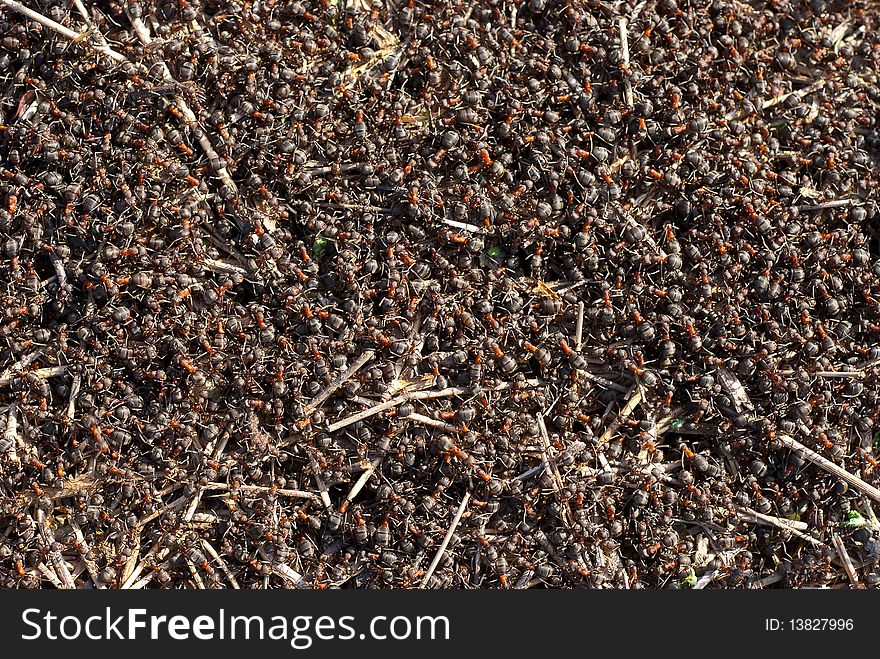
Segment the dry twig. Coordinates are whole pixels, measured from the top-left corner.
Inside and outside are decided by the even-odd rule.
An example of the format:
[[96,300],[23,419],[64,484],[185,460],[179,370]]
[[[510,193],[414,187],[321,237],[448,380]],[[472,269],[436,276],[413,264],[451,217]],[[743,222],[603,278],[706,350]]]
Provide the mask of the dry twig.
[[420,587],[425,588],[439,563],[443,553],[446,549],[464,513],[470,498],[470,492],[466,492],[458,508],[450,526],[428,569],[425,574],[421,583]]
[[365,485],[377,467],[381,464],[382,458],[377,458],[372,462],[368,468],[364,470],[349,492],[340,506],[339,511],[344,513],[350,504]]
[[848,577],[853,586],[859,586],[859,578],[854,566],[841,538],[837,533],[832,533],[832,542]]
[[111,49],[101,42],[96,43],[92,41],[87,33],[81,34],[69,29],[53,20],[48,18],[29,8],[16,0],[0,0],[2,4],[17,12],[71,40],[77,41],[81,40],[99,52],[118,62],[123,62],[128,61],[125,56]]
[[213,559],[217,562],[229,581],[233,589],[240,589],[240,585],[226,563],[221,557],[210,543],[206,539],[202,539],[201,542],[203,547]]
[[739,518],[748,522],[767,525],[787,531],[799,538],[817,547],[826,547],[825,543],[799,530],[793,522],[779,518],[765,515],[746,507],[741,507],[737,507]]
[[376,353],[372,350],[365,350],[346,370],[315,397],[313,401],[308,404],[304,407],[304,412],[307,416],[311,414],[320,407],[321,404],[346,382],[358,372]]
[[880,501],[880,491],[860,478],[850,473],[789,436],[779,434],[776,438],[785,446],[826,471],[836,476],[858,491],[876,501]]

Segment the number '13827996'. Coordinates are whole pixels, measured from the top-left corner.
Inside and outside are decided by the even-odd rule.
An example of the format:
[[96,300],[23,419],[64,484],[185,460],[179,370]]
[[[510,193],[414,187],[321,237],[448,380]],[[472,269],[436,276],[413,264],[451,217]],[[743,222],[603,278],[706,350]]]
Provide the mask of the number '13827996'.
[[789,629],[792,631],[850,631],[854,628],[853,619],[815,618],[793,618],[789,620]]

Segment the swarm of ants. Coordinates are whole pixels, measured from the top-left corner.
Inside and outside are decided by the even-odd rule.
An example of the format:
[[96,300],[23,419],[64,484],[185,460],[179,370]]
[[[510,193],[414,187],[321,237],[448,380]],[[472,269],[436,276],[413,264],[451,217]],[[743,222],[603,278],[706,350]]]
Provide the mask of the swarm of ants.
[[0,586],[8,588],[865,588],[880,583],[879,489],[880,267],[878,187],[880,12],[866,0],[474,0],[254,0],[0,0]]

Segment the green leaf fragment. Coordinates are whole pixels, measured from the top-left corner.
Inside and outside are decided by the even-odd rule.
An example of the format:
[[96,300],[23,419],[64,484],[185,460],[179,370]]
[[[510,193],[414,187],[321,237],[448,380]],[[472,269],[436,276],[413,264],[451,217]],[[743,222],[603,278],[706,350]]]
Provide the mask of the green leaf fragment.
[[867,525],[867,521],[858,511],[852,510],[847,514],[843,524],[844,526],[850,528],[859,528]]
[[480,256],[480,263],[481,267],[487,267],[491,265],[497,265],[499,259],[504,256],[504,250],[500,245],[495,245],[484,251]]
[[320,236],[315,238],[313,245],[313,255],[316,259],[320,258],[326,249],[327,245],[329,244],[329,240],[326,238]]
[[691,567],[689,575],[680,582],[680,587],[691,587],[695,586],[698,580],[694,570]]

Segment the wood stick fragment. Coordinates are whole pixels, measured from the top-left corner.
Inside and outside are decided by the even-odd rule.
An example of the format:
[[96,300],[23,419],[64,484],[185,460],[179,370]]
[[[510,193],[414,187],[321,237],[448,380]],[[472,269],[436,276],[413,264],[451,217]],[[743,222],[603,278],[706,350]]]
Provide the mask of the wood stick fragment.
[[302,575],[291,568],[288,565],[279,563],[271,566],[271,571],[295,588],[305,588],[307,585]]
[[[160,551],[163,543],[163,539],[161,536],[143,557],[139,564],[134,568],[128,578],[124,580],[120,586],[120,589],[136,588],[137,586],[132,585],[138,578],[146,566],[147,561],[155,554]],[[148,577],[152,578],[151,573]]]
[[91,579],[97,589],[104,589],[105,587],[98,577],[98,567],[91,553],[91,549],[86,540],[80,527],[73,517],[69,517],[69,522],[70,526],[73,531],[77,549],[85,565]]
[[753,586],[754,588],[759,589],[772,584],[778,583],[784,580],[784,576],[781,572],[777,572],[766,576],[756,581]]
[[718,570],[712,569],[701,577],[698,580],[692,589],[693,590],[699,590],[703,589],[710,584],[716,575]]
[[580,352],[582,348],[583,338],[583,328],[585,309],[585,303],[582,301],[578,301],[578,314],[575,333],[575,351]]
[[549,470],[554,482],[556,497],[561,505],[563,520],[570,527],[573,519],[567,502],[560,497],[560,493],[565,488],[555,460],[552,460],[550,439],[543,416],[540,413],[537,417],[544,453],[544,463],[545,469]]
[[150,572],[141,579],[131,585],[126,588],[128,589],[142,589],[152,581],[155,575],[155,572]]
[[[443,390],[413,392],[403,394],[387,401],[380,403],[330,425],[326,427],[326,432],[334,432],[362,420],[392,408],[408,400],[422,400],[457,395],[468,391],[463,388],[447,388]],[[440,422],[421,415],[414,414],[407,418],[421,421],[429,425],[435,425]],[[423,419],[428,419],[427,423]],[[413,419],[414,416],[419,418]],[[456,428],[455,432],[459,432]]]
[[347,510],[349,505],[365,485],[377,467],[381,464],[382,458],[378,458],[373,460],[370,466],[364,470],[347,495],[339,508],[339,512],[343,513]]
[[874,528],[880,530],[880,523],[872,506],[869,499],[863,494],[861,496],[862,503],[865,510],[871,523]]
[[[647,0],[641,0],[634,8],[630,16],[629,21],[631,23],[635,21],[640,15],[644,8],[647,4]],[[652,6],[656,3],[655,2],[651,2]]]
[[[582,451],[586,446],[585,442],[576,441],[558,456],[551,458],[551,462],[556,463],[564,456]],[[512,480],[524,480],[536,473],[545,469],[546,467],[543,461],[542,463],[513,478]]]
[[776,105],[785,101],[788,97],[793,96],[800,98],[822,87],[826,82],[825,78],[820,78],[804,88],[786,93],[766,101],[762,105],[762,109],[766,110]]
[[447,387],[447,388],[436,390],[427,390],[412,392],[403,395],[408,400],[425,400],[467,394],[470,388],[464,387]]
[[[29,372],[34,374],[43,379],[54,377],[64,374],[67,370],[67,365],[58,365],[60,366],[55,366],[36,369]],[[12,375],[4,378],[0,378],[0,387],[6,387],[11,385],[16,376]]]
[[816,371],[815,375],[820,377],[839,378],[855,378],[864,379],[866,375],[864,371],[854,370],[847,370],[843,371]]
[[769,525],[790,532],[795,536],[817,547],[827,547],[824,543],[814,537],[807,534],[789,524],[790,520],[785,520],[778,518],[764,515],[746,507],[741,507],[737,506],[738,513],[738,517],[743,520],[753,523]]
[[683,407],[679,407],[672,410],[669,415],[657,422],[656,431],[658,438],[668,432],[674,422],[680,418],[684,410]]
[[230,437],[230,433],[229,428],[226,428],[218,439],[215,447],[213,453],[213,458],[217,460],[224,450],[228,443]]
[[326,431],[331,433],[386,410],[395,407],[406,400],[406,396],[399,396],[388,401],[381,403],[341,420],[327,426]]
[[[80,40],[89,35],[78,33],[31,9],[16,0],[0,0],[2,4],[17,12],[71,40]],[[85,39],[83,42],[99,52],[118,62],[123,62],[128,61],[125,56],[100,43],[96,43],[89,39]]]
[[183,521],[187,523],[191,522],[198,506],[200,503],[205,489],[198,489],[192,501],[185,512],[183,516]]
[[3,435],[5,442],[9,445],[6,449],[7,455],[10,460],[17,463],[18,459],[17,446],[20,440],[17,429],[18,428],[17,411],[17,402],[13,401],[8,406],[6,418],[6,426]]
[[551,446],[549,436],[543,416],[540,413],[537,418],[543,449],[543,458],[542,465],[545,470],[549,472],[554,482],[554,490],[557,492],[561,491],[563,487],[561,478],[554,460],[551,463]]
[[141,548],[141,536],[139,532],[136,537],[136,544],[124,567],[121,581],[124,582],[128,580],[135,569],[136,568]]
[[309,456],[310,466],[317,485],[318,486],[321,499],[324,504],[325,508],[329,509],[332,505],[332,504],[327,487],[320,475],[320,470],[317,462],[314,456],[310,452]]
[[[866,375],[865,370],[838,370],[834,371],[826,370],[816,371],[812,374],[819,377],[840,378],[848,378],[850,377],[863,379]],[[797,371],[790,369],[778,371],[777,374],[783,376],[793,376]]]
[[[621,51],[621,67],[624,73],[628,73],[630,58],[628,42],[628,22],[626,17],[620,17],[618,21]],[[624,97],[627,107],[632,108],[634,104],[632,85],[627,75],[624,79]]]
[[39,531],[40,537],[44,545],[50,562],[64,589],[76,589],[76,585],[64,559],[60,552],[53,532],[46,520],[45,513],[42,509],[38,509],[36,521],[39,527]]
[[279,488],[275,488],[268,486],[244,485],[245,484],[234,486],[226,483],[210,482],[204,488],[205,491],[210,490],[219,490],[224,491],[235,490],[245,492],[252,492],[273,493],[278,496],[293,498],[303,498],[315,500],[320,500],[319,496],[311,492],[299,490]]
[[54,572],[42,562],[39,562],[36,567],[39,572],[56,588],[60,590],[65,589],[65,587]]
[[[208,222],[204,224],[197,225],[196,229],[204,229],[204,235],[210,243],[236,260],[243,266],[247,265],[247,260],[245,256],[232,245],[222,238]],[[260,283],[263,281],[258,272],[253,271],[245,267],[241,267],[255,283]]]
[[182,507],[186,502],[186,497],[181,497],[176,500],[158,509],[152,513],[144,517],[135,524],[135,528],[140,528],[167,512],[175,510]]
[[607,443],[625,419],[627,419],[640,403],[642,399],[642,392],[639,387],[635,387],[629,391],[635,391],[617,417],[609,426],[598,440],[598,446],[600,447]]
[[857,204],[860,200],[856,199],[840,199],[838,200],[833,200],[813,205],[802,205],[795,207],[800,211],[806,211],[821,210],[831,208],[843,207]]
[[[467,394],[471,389],[467,387],[448,387],[438,390],[425,390],[405,393],[387,401],[382,402],[329,425],[324,429],[328,432],[334,432],[348,426],[394,407],[404,402],[412,400],[425,400],[462,395]],[[492,388],[492,391],[502,391],[512,389],[521,385],[516,383],[500,383]],[[613,388],[626,392],[630,390],[596,376],[587,375],[592,379],[600,380]],[[520,384],[524,386],[530,386],[534,387],[542,385],[540,381],[532,379]],[[361,397],[360,401],[365,402],[369,400]]]
[[227,511],[220,511],[220,514],[216,511],[207,511],[205,512],[196,512],[193,516],[191,523],[193,525],[204,525],[209,526],[224,520],[228,514]]
[[81,386],[81,374],[77,373],[73,378],[71,385],[68,404],[66,414],[68,422],[73,421],[75,417],[75,408],[76,402]]
[[304,408],[305,415],[310,415],[319,408],[321,404],[346,382],[352,377],[369,361],[374,357],[375,350],[366,350],[350,365],[348,369],[335,379],[308,404]]
[[248,271],[243,267],[217,259],[209,258],[205,258],[202,262],[206,268],[215,272],[239,274],[243,276],[248,274]]
[[200,575],[198,574],[196,566],[188,556],[184,556],[184,559],[193,577],[193,579],[196,584],[198,589],[206,589],[205,584]]
[[203,547],[219,565],[229,581],[233,589],[240,589],[240,586],[227,564],[220,556],[211,544],[204,538],[201,541]]
[[608,389],[623,393],[630,394],[631,389],[585,370],[579,369],[577,372],[579,376],[585,377],[585,378],[603,386]]
[[0,380],[3,380],[11,376],[14,371],[20,371],[25,368],[42,354],[42,351],[38,350],[32,353],[31,353],[20,359],[4,370],[0,376]]
[[832,533],[832,541],[847,575],[852,585],[857,587],[859,584],[859,578],[851,559],[847,552],[841,537],[836,533]]
[[[93,29],[93,23],[90,15],[82,0],[74,0],[74,5],[82,17],[84,22],[89,29]],[[103,46],[109,46],[101,33],[95,33],[95,37]]]
[[87,571],[85,563],[80,559],[76,564],[71,566],[71,574],[75,582],[80,577]]
[[860,478],[850,473],[802,444],[788,435],[778,434],[777,439],[785,446],[826,471],[836,476],[858,491],[876,501],[880,501],[880,491]]
[[738,507],[737,510],[745,516],[754,518],[754,521],[767,525],[804,531],[809,530],[809,525],[805,522],[793,520],[766,515],[745,507]]
[[[210,141],[205,130],[200,127],[197,117],[182,98],[178,94],[175,98],[175,103],[181,111],[186,122],[193,129],[193,133],[209,162],[216,160],[223,163]],[[146,46],[150,45],[152,41],[149,30],[141,18],[133,16],[128,12],[128,18],[139,40]],[[238,188],[224,163],[216,172],[217,175],[234,194],[238,194]],[[158,58],[157,62],[160,68],[163,79],[170,83],[178,84],[164,60]],[[5,2],[13,2],[16,0],[1,0]]]
[[470,232],[480,234],[484,233],[484,230],[479,226],[468,223],[458,221],[450,219],[444,218],[442,221],[443,223],[453,227],[461,230]]
[[458,434],[462,433],[463,429],[442,421],[417,413],[413,412],[405,419],[427,425],[448,432]]
[[450,526],[428,569],[425,574],[419,588],[426,588],[429,581],[441,559],[443,553],[448,546],[452,536],[458,526],[468,504],[470,497],[470,492],[466,492],[458,508]]

